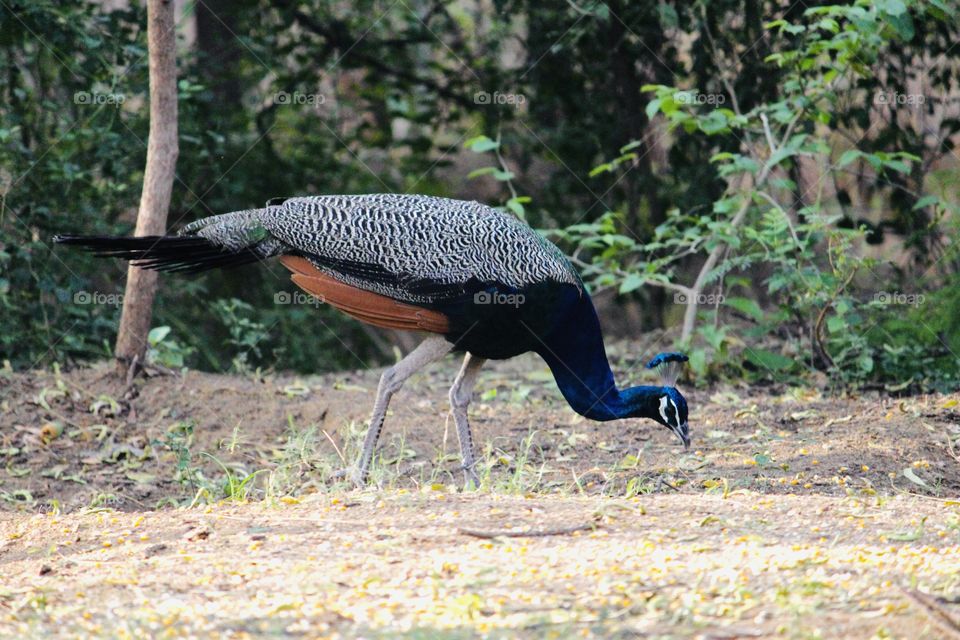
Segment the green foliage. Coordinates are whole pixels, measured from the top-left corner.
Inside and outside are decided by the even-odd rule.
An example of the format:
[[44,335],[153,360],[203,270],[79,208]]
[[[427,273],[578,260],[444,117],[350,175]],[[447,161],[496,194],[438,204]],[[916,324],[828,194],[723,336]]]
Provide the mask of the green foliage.
[[[871,72],[868,62],[880,59],[887,48],[914,35],[899,5],[856,4],[809,9],[798,22],[777,19],[766,26],[784,39],[785,47],[765,59],[785,72],[778,96],[743,111],[733,95],[733,108],[698,109],[689,92],[667,85],[649,85],[648,117],[661,114],[671,132],[719,141],[710,161],[729,186],[707,212],[684,213],[674,208],[646,241],[627,234],[624,214],[609,212],[594,222],[574,225],[555,235],[576,247],[574,254],[595,287],[617,287],[622,295],[648,287],[666,288],[685,312],[681,340],[691,352],[691,366],[697,377],[725,371],[778,381],[814,368],[827,371],[835,382],[845,385],[885,384],[894,389],[918,387],[953,388],[960,382],[960,365],[948,346],[939,347],[918,335],[918,325],[936,339],[938,333],[914,314],[914,328],[899,327],[899,339],[871,336],[871,331],[903,314],[891,305],[925,297],[915,289],[910,293],[878,291],[898,266],[877,260],[865,251],[866,230],[844,228],[842,202],[819,186],[824,182],[837,183],[851,163],[863,163],[879,180],[913,172],[922,158],[908,151],[843,148],[848,140],[833,135],[832,116],[839,110],[842,90]],[[821,173],[816,185],[797,197],[796,169],[803,163]],[[941,216],[956,210],[937,194],[923,193],[917,203]],[[616,172],[633,155],[628,144],[617,158],[596,168],[593,173]],[[936,323],[956,325],[947,309],[924,307],[924,315]],[[698,309],[712,306],[713,325],[696,325]],[[692,256],[706,256],[691,284],[686,285]],[[948,291],[958,291],[960,279],[948,274]],[[734,149],[723,149],[730,135],[738,141]],[[762,274],[764,289],[758,290],[755,274]],[[734,347],[741,357],[730,362],[728,356]],[[738,329],[726,324],[739,316]]]
[[101,357],[109,352],[119,314],[118,304],[75,303],[77,293],[115,294],[111,272],[87,257],[64,263],[51,256],[48,242],[53,232],[76,228],[77,222],[90,218],[89,232],[102,232],[116,224],[126,203],[137,197],[143,162],[142,148],[130,141],[145,138],[146,122],[142,114],[123,107],[145,91],[145,51],[139,32],[145,14],[139,6],[104,13],[91,3],[25,2],[13,0],[0,7],[0,128],[0,355],[19,366],[31,366],[56,352]]
[[[503,188],[503,208],[541,228],[559,226],[594,288],[613,287],[648,306],[643,330],[679,320],[671,297],[695,285],[697,265],[719,247],[720,255],[697,288],[713,317],[697,322],[691,362],[699,375],[762,369],[772,358],[745,355],[747,347],[793,360],[767,377],[779,378],[813,368],[838,371],[855,363],[854,381],[889,380],[889,372],[943,350],[953,327],[939,307],[920,314],[937,338],[916,322],[909,345],[881,336],[887,320],[861,335],[840,328],[886,315],[902,319],[888,304],[864,312],[871,269],[900,292],[915,293],[912,276],[931,270],[923,284],[950,285],[960,265],[950,242],[956,171],[949,162],[960,121],[949,112],[942,118],[896,108],[921,59],[939,61],[925,70],[924,91],[929,100],[949,94],[959,77],[956,7],[942,2],[857,2],[811,8],[785,0],[712,0],[708,3],[544,3],[499,0],[484,10],[447,3],[361,1],[346,7],[336,3],[209,0],[187,9],[198,37],[178,51],[180,147],[169,225],[173,229],[202,216],[259,205],[268,197],[294,194],[405,191],[483,199],[491,182]],[[140,188],[148,127],[145,11],[139,2],[120,10],[96,3],[9,0],[0,7],[0,357],[18,367],[110,356],[120,305],[77,301],[80,293],[100,301],[123,291],[124,267],[48,247],[53,233],[130,233]],[[284,274],[259,265],[194,277],[163,277],[153,325],[169,328],[181,353],[168,353],[170,364],[219,370],[265,366],[310,371],[369,365],[393,357],[380,335],[323,306],[275,303],[276,295],[291,288]],[[823,247],[848,243],[856,252],[885,233],[910,254],[899,264],[827,264]],[[471,150],[494,158],[460,184],[454,163],[471,159]],[[813,189],[802,167],[829,162],[828,177]],[[828,309],[816,348],[810,334],[825,303]],[[730,316],[740,317],[756,330],[727,329]],[[772,326],[788,348],[762,343]]]
[[497,166],[488,166],[473,170],[467,175],[468,179],[489,175],[498,182],[503,183],[509,188],[510,196],[503,205],[503,209],[511,212],[522,220],[525,219],[525,212],[524,205],[530,203],[532,199],[528,196],[519,196],[513,182],[516,173],[510,171],[500,151],[501,144],[499,136],[495,141],[484,135],[480,135],[470,139],[464,143],[464,147],[478,154],[494,152],[497,162]]
[[229,334],[228,343],[236,352],[232,360],[232,369],[239,373],[249,372],[251,360],[258,360],[262,358],[261,344],[268,335],[266,326],[250,318],[254,310],[251,305],[238,299],[234,298],[229,300],[217,300],[213,307],[214,312],[227,329]]
[[[237,501],[244,501],[250,498],[256,488],[256,479],[264,470],[248,473],[239,465],[227,465],[217,457],[206,452],[194,453],[194,431],[197,425],[191,420],[177,422],[170,426],[161,438],[152,440],[151,444],[155,451],[173,460],[172,480],[179,485],[181,489],[191,495],[192,499],[181,500],[167,499],[175,505],[196,504],[202,502],[213,502],[223,499]],[[222,474],[222,478],[217,479],[217,473],[205,474],[201,463],[203,459],[209,460]]]
[[[55,233],[129,234],[142,178],[147,128],[145,13],[140,5],[116,11],[97,3],[11,2],[0,7],[0,321],[0,357],[21,368],[55,360],[109,357],[119,317],[119,304],[77,303],[79,292],[97,299],[121,294],[125,267],[50,248],[49,239]],[[168,226],[174,228],[201,216],[262,204],[267,197],[316,192],[359,192],[433,189],[426,175],[437,163],[428,129],[442,105],[411,89],[419,84],[399,70],[416,66],[411,60],[382,82],[338,96],[337,74],[398,57],[372,51],[378,39],[395,36],[396,21],[372,22],[360,11],[354,54],[334,65],[348,47],[330,49],[324,37],[349,37],[348,32],[321,33],[340,18],[328,7],[300,14],[298,8],[212,2],[195,7],[200,26],[207,29],[197,47],[179,51],[180,151]],[[267,270],[250,268],[194,278],[163,278],[155,312],[155,324],[172,328],[182,351],[166,364],[217,369],[281,357],[280,366],[303,370],[332,369],[389,358],[362,327],[331,311],[269,304],[285,279]],[[210,291],[251,306],[220,322],[211,322]],[[421,41],[427,28],[407,11],[404,26]],[[394,119],[404,117],[415,124],[402,139],[391,135]],[[342,113],[379,113],[383,118],[346,123]],[[268,343],[256,340],[256,327],[271,327],[278,335]],[[397,170],[378,174],[368,168],[386,162]],[[294,98],[322,96],[322,103],[300,104]],[[331,66],[331,73],[319,81],[316,71]],[[298,31],[309,22],[311,36]]]
[[170,454],[174,462],[174,469],[171,476],[176,483],[189,490],[195,490],[205,482],[202,472],[194,463],[192,450],[195,424],[192,420],[176,422],[164,433],[163,438],[152,441],[152,446],[156,449]]
[[239,501],[246,501],[250,496],[254,489],[257,476],[264,471],[262,469],[252,473],[245,473],[229,467],[223,463],[220,459],[206,452],[200,454],[217,465],[223,473],[223,480],[220,487],[220,491],[224,498],[228,500]]
[[148,335],[148,345],[147,358],[148,362],[171,368],[182,368],[186,359],[195,349],[181,346],[176,340],[170,338],[171,329],[168,325],[152,328]]

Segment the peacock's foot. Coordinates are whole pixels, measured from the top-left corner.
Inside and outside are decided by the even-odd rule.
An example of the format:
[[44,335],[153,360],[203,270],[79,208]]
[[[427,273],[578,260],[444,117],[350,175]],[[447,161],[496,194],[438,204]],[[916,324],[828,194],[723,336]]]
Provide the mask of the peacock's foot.
[[480,478],[475,469],[476,461],[468,465],[464,464],[462,468],[464,472],[464,492],[480,490],[481,482]]
[[363,488],[366,484],[365,474],[355,467],[350,467],[338,470],[331,474],[330,478],[335,481],[347,481],[352,483],[357,488]]

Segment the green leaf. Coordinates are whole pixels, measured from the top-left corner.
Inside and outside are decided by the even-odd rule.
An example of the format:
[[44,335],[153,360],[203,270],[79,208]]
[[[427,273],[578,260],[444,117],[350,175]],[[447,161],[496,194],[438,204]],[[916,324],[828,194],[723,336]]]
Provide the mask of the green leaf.
[[747,348],[745,352],[745,356],[748,361],[759,367],[775,372],[785,371],[794,365],[794,360],[780,354],[761,349],[751,349]]
[[679,17],[677,11],[672,5],[665,3],[661,3],[657,5],[657,10],[660,24],[663,29],[668,29],[677,27],[679,23]]
[[884,165],[895,171],[905,174],[910,174],[910,168],[908,164],[899,160],[889,160],[884,162]]
[[648,119],[652,119],[658,112],[660,108],[661,104],[661,100],[659,98],[655,98],[649,102],[645,108],[645,112],[648,118]]
[[925,488],[929,488],[928,483],[918,476],[915,473],[911,468],[908,467],[903,469],[902,473],[907,479],[916,484]]
[[883,2],[877,3],[883,11],[889,15],[894,16],[898,16],[903,14],[907,11],[907,7],[903,0],[884,0]]
[[465,148],[469,149],[476,153],[483,153],[491,150],[496,149],[500,146],[499,142],[493,140],[486,136],[482,135],[470,139],[464,143]]
[[525,219],[525,211],[522,202],[522,198],[516,197],[508,200],[504,205],[520,219]]
[[841,157],[837,165],[839,169],[845,167],[853,162],[862,156],[864,154],[859,150],[855,149],[851,149],[844,152]]
[[150,330],[148,334],[148,342],[151,346],[155,346],[162,342],[171,332],[171,328],[168,326],[159,326]]
[[498,170],[496,167],[482,167],[474,170],[468,173],[467,178],[472,179],[484,175],[492,174]]
[[748,298],[740,297],[734,297],[724,300],[727,305],[743,313],[757,322],[763,321],[764,313],[756,301]]
[[848,328],[848,323],[844,318],[837,316],[832,316],[827,319],[827,328],[831,334],[835,334],[843,332]]
[[931,205],[937,205],[941,202],[939,197],[935,196],[924,196],[918,200],[912,209],[917,210],[925,208]]
[[625,294],[631,292],[641,287],[646,283],[646,279],[641,275],[634,273],[630,273],[624,279],[619,288],[619,294]]
[[661,112],[668,116],[678,111],[679,105],[671,95],[668,95],[660,100],[660,108]]
[[834,34],[838,33],[840,29],[839,25],[835,19],[829,18],[825,18],[818,23],[818,26]]
[[954,18],[957,14],[957,7],[951,3],[944,0],[928,0],[932,8],[928,8],[928,11],[935,14],[942,14],[939,19],[944,20],[947,18]]
[[712,111],[705,117],[701,119],[699,123],[700,127],[706,134],[711,135],[728,131],[729,129],[729,124],[727,119],[720,113],[716,111]]
[[912,18],[909,13],[904,13],[896,15],[888,14],[886,18],[887,23],[891,25],[896,31],[900,38],[905,41],[911,41],[915,34],[915,30]]
[[863,154],[863,158],[867,160],[871,167],[877,171],[882,170],[883,160],[876,154]]
[[784,160],[797,154],[797,150],[787,147],[781,147],[769,157],[767,164],[772,167],[779,165]]
[[707,355],[705,349],[694,349],[689,355],[689,365],[694,374],[698,377],[702,377],[706,375],[708,371]]
[[589,177],[594,177],[602,173],[612,171],[613,167],[613,163],[604,163],[592,169],[588,174]]
[[734,196],[715,201],[713,208],[713,212],[720,214],[731,213],[739,204],[738,197]]

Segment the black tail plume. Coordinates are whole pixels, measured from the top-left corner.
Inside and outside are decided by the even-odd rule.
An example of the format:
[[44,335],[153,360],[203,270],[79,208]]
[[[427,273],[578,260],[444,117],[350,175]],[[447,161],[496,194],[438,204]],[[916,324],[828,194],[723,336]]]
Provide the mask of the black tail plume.
[[126,237],[58,235],[53,238],[54,243],[78,247],[99,257],[110,257],[130,260],[135,266],[152,270],[169,272],[196,273],[216,268],[228,268],[256,262],[262,258],[251,246],[235,251],[214,244],[205,238],[197,236],[158,236]]

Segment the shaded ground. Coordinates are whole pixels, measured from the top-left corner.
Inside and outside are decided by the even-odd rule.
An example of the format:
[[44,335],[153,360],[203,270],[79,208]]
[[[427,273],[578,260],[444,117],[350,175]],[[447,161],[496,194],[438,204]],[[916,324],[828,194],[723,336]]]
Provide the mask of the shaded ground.
[[[379,375],[369,371],[309,378],[208,375],[158,376],[127,390],[101,367],[65,372],[0,373],[0,508],[0,636],[48,633],[139,637],[187,634],[392,636],[401,628],[412,637],[523,636],[784,637],[947,637],[932,620],[944,614],[960,619],[960,397],[950,396],[832,398],[809,391],[729,388],[689,392],[694,447],[685,455],[667,431],[649,422],[593,424],[568,410],[540,362],[520,358],[485,370],[471,412],[477,443],[485,448],[484,487],[476,494],[459,494],[456,434],[447,420],[446,389],[457,365],[451,360],[414,379],[394,400],[375,477],[383,490],[356,491],[329,482],[329,472],[355,453]],[[493,534],[512,528],[559,531],[554,536],[486,539],[458,532],[458,527]],[[621,358],[614,367],[641,383],[640,364]],[[932,594],[926,608],[903,590]]]

